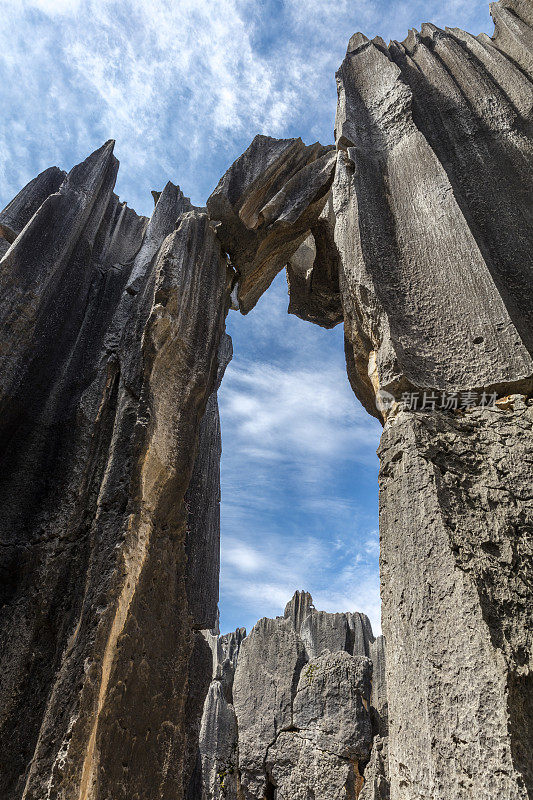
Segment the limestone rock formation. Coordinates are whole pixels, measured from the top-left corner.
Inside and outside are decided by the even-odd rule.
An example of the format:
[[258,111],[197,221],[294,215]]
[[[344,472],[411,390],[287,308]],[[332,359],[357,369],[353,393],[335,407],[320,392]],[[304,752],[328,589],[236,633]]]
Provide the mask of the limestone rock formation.
[[[385,431],[381,444],[380,510],[383,623],[386,630],[390,716],[392,798],[411,798],[420,786],[429,796],[526,798],[533,785],[531,644],[533,617],[530,585],[533,519],[533,403],[517,395],[496,408],[475,408],[461,415],[402,412]],[[483,762],[477,755],[483,742]]]
[[[196,728],[210,677],[208,668],[200,669],[208,645],[194,628],[205,624],[205,617],[195,619],[194,559],[202,548],[186,546],[188,516],[184,498],[195,463],[196,442],[205,408],[216,387],[217,351],[223,333],[230,281],[227,263],[206,214],[194,209],[174,185],[165,186],[150,220],[136,215],[112,193],[118,166],[110,141],[63,178],[57,170],[48,171],[27,186],[2,214],[2,235],[15,236],[0,264],[0,415],[2,586],[0,625],[0,739],[3,752],[0,791],[3,798],[176,798],[176,787],[188,781],[187,740],[193,735],[183,710],[185,703],[194,709]],[[211,614],[217,603],[217,584],[212,578],[209,588]],[[200,535],[203,522],[195,519],[188,536]]]
[[198,447],[193,472],[184,498],[188,516],[186,542],[187,570],[187,590],[189,610],[194,619],[194,626],[198,629],[207,629],[218,614],[218,585],[220,561],[220,461],[222,449],[220,422],[217,395],[225,370],[232,356],[232,344],[230,335],[224,334],[218,350],[218,368],[215,386],[208,400],[198,431]]
[[[309,593],[297,591],[286,607],[285,617],[260,620],[244,640],[241,630],[212,642],[218,664],[204,709],[200,742],[203,770],[203,800],[261,800],[275,792],[276,800],[305,800],[310,796],[332,800],[356,799],[367,782],[370,788],[382,778],[383,795],[369,793],[367,797],[386,797],[387,775],[383,746],[387,736],[387,706],[382,637],[374,638],[368,618],[361,614],[330,614],[315,610]],[[365,769],[376,741],[381,755],[374,756],[367,776]],[[229,650],[234,654],[230,664]]]
[[513,51],[506,54],[500,17],[516,21],[520,4],[512,11],[493,4],[496,26],[495,42],[425,24],[420,34],[412,31],[403,43],[392,42],[388,49],[380,38],[370,41],[359,33],[350,40],[347,54],[337,75],[339,98],[336,122],[336,138],[339,154],[333,193],[336,243],[340,254],[340,273],[350,378],[355,391],[371,413],[376,413],[374,395],[379,388],[399,397],[403,391],[531,391],[533,374],[531,243],[533,197],[531,189],[531,81],[517,65]]
[[290,299],[288,311],[303,319],[328,328],[333,327],[343,320],[343,314],[339,283],[339,255],[334,239],[335,219],[331,193],[317,221],[311,228],[309,235],[294,254],[287,265],[287,277]]
[[[216,624],[220,431],[215,394],[231,352],[223,323],[230,304],[247,314],[280,269],[287,268],[291,312],[328,328],[343,320],[348,376],[357,398],[382,422],[380,497],[381,574],[386,655],[361,615],[320,615],[307,595],[296,597],[282,620],[264,620],[224,661],[210,704],[231,733],[236,711],[241,786],[231,785],[248,800],[264,793],[324,793],[316,764],[344,764],[335,779],[349,795],[380,800],[391,799],[525,800],[533,790],[531,593],[533,332],[532,15],[530,0],[501,0],[490,5],[496,28],[492,38],[426,24],[399,43],[353,35],[338,75],[338,98],[334,147],[258,136],[223,177],[203,209],[194,208],[173,183],[153,195],[157,205],[150,220],[129,209],[113,192],[118,166],[110,141],[67,174],[54,167],[40,174],[0,214],[0,654],[0,795],[7,800],[191,800],[202,786],[198,747],[201,708],[212,676],[209,646],[200,630]],[[320,715],[301,718],[294,710],[299,691],[311,709],[326,693],[328,716],[341,708],[327,675],[342,675],[344,697],[359,698],[356,739],[333,742],[325,755]],[[230,763],[225,741],[214,741],[212,765]],[[313,695],[303,672],[315,664],[322,692]],[[372,706],[365,706],[369,659],[373,661]]]
[[240,646],[246,635],[246,629],[240,628],[234,632],[223,636],[218,636],[218,629],[214,632],[206,632],[213,654],[213,677],[203,710],[199,744],[200,765],[199,780],[199,789],[189,800],[239,800],[238,755],[238,735],[236,714],[233,705],[233,683]]
[[[334,149],[258,137],[249,156],[228,172],[209,202],[222,218],[213,221],[205,209],[194,208],[173,183],[153,195],[156,203],[151,220],[137,215],[112,192],[119,167],[110,141],[67,174],[54,167],[37,176],[0,214],[0,495],[2,502],[0,740],[6,766],[0,774],[0,793],[7,799],[90,800],[190,796],[198,776],[198,741],[201,711],[211,677],[209,650],[200,630],[214,625],[217,608],[219,563],[220,433],[216,393],[231,354],[231,342],[223,330],[237,274],[221,244],[228,219],[237,230],[234,253],[242,254],[252,215],[257,214],[250,237],[262,252],[252,271],[264,270],[259,282],[264,289],[305,237],[323,209],[333,177]],[[241,185],[255,175],[255,184],[248,194]],[[249,263],[239,257],[241,283]]]
[[380,499],[381,578],[389,696],[391,796],[394,800],[492,798],[526,799],[533,788],[531,541],[533,466],[531,458],[531,398],[533,369],[532,154],[531,8],[529,3],[509,0],[491,5],[496,28],[493,39],[426,25],[399,44],[354,35],[337,76],[339,93],[336,127],[338,161],[332,192],[349,376],[354,390],[368,410],[386,420],[381,446]]

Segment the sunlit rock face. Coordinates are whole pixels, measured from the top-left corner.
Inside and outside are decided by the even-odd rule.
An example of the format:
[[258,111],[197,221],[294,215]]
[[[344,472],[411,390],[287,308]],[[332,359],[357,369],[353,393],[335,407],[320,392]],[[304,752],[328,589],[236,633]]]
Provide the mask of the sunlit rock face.
[[367,616],[356,613],[328,613],[315,610],[310,593],[296,592],[286,609],[284,617],[260,620],[245,639],[243,629],[223,637],[210,637],[216,656],[215,674],[204,708],[200,746],[203,769],[203,800],[261,800],[275,793],[276,800],[304,800],[311,796],[343,800],[360,797],[385,799],[388,788],[388,765],[386,757],[387,709],[383,637],[374,638]]
[[[491,6],[496,28],[492,38],[426,25],[399,44],[353,35],[339,72],[335,146],[258,136],[220,181],[204,209],[195,209],[171,182],[159,193],[151,219],[140,217],[113,193],[118,166],[110,141],[66,174],[54,166],[35,178],[0,214],[0,594],[0,795],[7,800],[173,800],[197,796],[203,782],[198,747],[201,713],[212,676],[212,658],[201,629],[214,627],[218,597],[219,481],[220,436],[216,392],[232,350],[223,328],[229,306],[249,312],[280,269],[287,268],[291,313],[329,328],[343,320],[348,377],[358,399],[385,424],[380,451],[381,573],[386,659],[364,649],[370,637],[362,621],[319,615],[301,595],[284,619],[259,622],[210,693],[227,732],[214,743],[212,765],[232,763],[228,743],[237,721],[240,775],[232,777],[238,799],[308,790],[316,799],[344,791],[375,800],[387,797],[389,767],[391,800],[526,799],[533,789],[531,602],[533,320],[532,315],[532,15],[530,0],[501,0]],[[328,679],[331,670],[358,709],[353,731],[340,724],[327,756],[343,766],[328,789],[310,774],[323,756],[321,714],[296,713],[298,691],[310,709],[322,703],[334,719],[342,704]],[[380,676],[368,706],[369,656]],[[244,708],[261,685],[258,717]],[[314,663],[321,683],[305,683]],[[388,701],[388,745],[381,727]]]
[[[531,82],[517,63],[516,47],[526,45],[530,33],[509,4],[492,6],[497,30],[493,41],[482,35],[476,38],[458,30],[440,30],[429,24],[400,43],[353,36],[337,77],[339,97],[335,130],[339,156],[333,192],[336,243],[340,254],[342,290],[353,387],[373,406],[372,395],[380,388],[397,395],[408,389],[450,391],[497,388],[503,391],[531,391],[533,334],[531,266]],[[512,21],[514,46],[501,34]]]
[[366,408],[386,421],[380,448],[380,517],[382,608],[389,696],[391,797],[395,800],[465,798],[526,798],[533,788],[531,604],[525,587],[531,582],[532,470],[531,396],[533,368],[531,107],[533,102],[530,3],[508,1],[491,5],[496,28],[494,38],[426,25],[399,44],[354,35],[337,76],[339,96],[336,124],[338,160],[332,195],[346,338],[347,363],[351,384]]

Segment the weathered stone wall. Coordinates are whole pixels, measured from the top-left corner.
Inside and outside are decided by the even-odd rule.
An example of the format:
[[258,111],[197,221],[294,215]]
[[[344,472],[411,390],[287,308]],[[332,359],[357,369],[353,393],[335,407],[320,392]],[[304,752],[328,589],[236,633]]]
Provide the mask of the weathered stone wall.
[[305,800],[310,797],[344,800],[385,800],[388,796],[388,766],[386,758],[387,726],[387,701],[383,639],[374,637],[369,621],[363,614],[321,612],[314,608],[310,594],[298,591],[287,606],[284,617],[260,620],[245,639],[243,629],[223,637],[209,636],[215,655],[215,673],[204,708],[200,746],[203,774],[203,800],[259,800],[275,796],[276,800]]
[[426,25],[399,44],[354,35],[337,76],[339,92],[336,131],[338,162],[332,192],[349,376],[355,392],[370,411],[386,421],[381,445],[380,509],[382,611],[389,685],[391,798],[398,799],[526,798],[533,789],[531,593],[532,524],[531,397],[533,370],[532,153],[531,11],[528,3],[508,1],[491,5],[496,28],[494,39]]
[[[186,742],[190,737],[186,709],[199,694],[194,714],[198,721],[210,674],[196,668],[206,643],[194,629],[205,625],[205,616],[195,619],[194,559],[186,560],[188,515],[183,500],[193,468],[200,422],[216,379],[218,345],[222,335],[229,288],[227,263],[205,213],[194,209],[173,184],[166,185],[150,221],[135,214],[112,193],[118,165],[110,142],[65,176],[55,169],[42,174],[0,215],[7,248],[0,266],[0,418],[2,581],[0,624],[0,735],[2,754],[0,793],[3,798],[84,800],[90,798],[174,798],[189,770]],[[213,624],[218,593],[218,572],[213,569],[210,584],[200,588]],[[189,524],[189,536],[203,533]]]
[[406,799],[421,793],[433,798],[526,798],[533,784],[531,639],[533,627],[533,608],[530,585],[533,523],[533,403],[518,395],[493,409],[472,409],[464,414],[401,412],[388,422],[381,442],[380,509],[383,623],[387,644],[390,713],[391,797]]

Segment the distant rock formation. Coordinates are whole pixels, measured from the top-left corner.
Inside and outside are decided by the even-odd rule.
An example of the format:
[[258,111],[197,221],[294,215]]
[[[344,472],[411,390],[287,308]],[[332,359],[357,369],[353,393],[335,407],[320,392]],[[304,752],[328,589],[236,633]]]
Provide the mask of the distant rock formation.
[[[358,399],[385,426],[379,451],[381,576],[390,728],[388,740],[391,800],[526,800],[533,790],[532,548],[533,334],[532,8],[530,0],[500,0],[492,5],[494,37],[425,25],[401,43],[353,35],[339,72],[335,146],[258,136],[220,181],[204,209],[194,208],[173,183],[154,193],[155,209],[149,221],[128,208],[113,192],[118,166],[110,141],[66,174],[54,166],[35,178],[0,214],[0,770],[0,795],[7,800],[176,800],[193,796],[199,779],[198,742],[201,712],[211,678],[211,655],[200,630],[215,625],[218,592],[220,432],[215,394],[232,350],[223,328],[230,305],[248,314],[280,269],[287,268],[291,312],[328,328],[343,320],[348,377]],[[326,692],[328,713],[337,714],[328,674],[346,675],[348,697],[365,696],[368,673],[339,653],[370,654],[342,643],[343,622],[329,628],[301,597],[293,618],[259,624],[242,646],[231,702],[221,683],[215,697],[231,728],[231,709],[256,690],[244,676],[265,680],[252,650],[269,663],[268,641],[279,641],[292,677],[275,700],[264,682],[264,715],[248,722],[239,755],[243,792],[282,790],[318,756],[325,732],[296,701],[298,686],[310,709]],[[349,763],[357,793],[357,769],[369,758],[362,792],[380,792],[387,750],[366,737],[362,716],[356,739],[328,740],[333,760]],[[315,663],[322,683],[306,682],[306,663]],[[306,735],[296,741],[290,717]],[[270,735],[268,753],[254,751]]]
[[308,592],[296,592],[286,608],[284,617],[260,620],[246,638],[243,628],[222,638],[210,634],[216,667],[203,712],[200,741],[203,787],[202,800],[260,800],[271,797],[281,800],[296,800],[313,796],[330,800],[385,800],[388,796],[387,729],[388,722],[383,637],[374,638],[367,616],[356,613],[328,613],[315,610]]

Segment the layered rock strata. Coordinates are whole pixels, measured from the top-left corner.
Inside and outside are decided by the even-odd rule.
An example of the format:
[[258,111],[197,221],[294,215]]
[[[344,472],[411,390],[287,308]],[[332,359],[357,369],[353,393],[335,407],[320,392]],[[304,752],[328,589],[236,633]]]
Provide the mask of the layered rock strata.
[[374,638],[366,615],[346,613],[331,614],[315,610],[309,593],[297,592],[287,606],[284,617],[260,620],[245,639],[243,629],[214,641],[217,665],[204,710],[200,746],[202,755],[204,800],[260,800],[271,797],[281,800],[298,800],[312,796],[332,800],[388,797],[386,746],[388,729],[383,637]]

